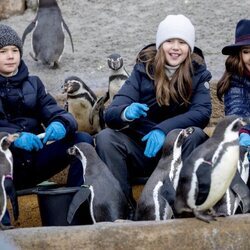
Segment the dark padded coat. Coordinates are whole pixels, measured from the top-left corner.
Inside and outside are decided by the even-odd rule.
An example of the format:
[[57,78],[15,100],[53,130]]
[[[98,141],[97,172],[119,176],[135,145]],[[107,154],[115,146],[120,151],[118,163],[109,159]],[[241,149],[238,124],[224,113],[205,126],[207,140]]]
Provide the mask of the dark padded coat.
[[[207,70],[205,62],[198,54],[192,56],[193,60],[194,73],[192,77],[192,97],[191,97],[189,106],[178,104],[172,102],[169,106],[159,106],[156,101],[155,92],[154,81],[149,78],[145,71],[145,65],[141,63],[136,64],[128,80],[124,84],[113,100],[111,104],[107,109],[105,113],[105,121],[108,126],[113,129],[121,130],[128,135],[140,141],[142,137],[153,129],[160,129],[164,131],[166,135],[172,130],[178,128],[185,128],[191,126],[203,128],[208,124],[211,114],[212,109],[209,85],[208,83],[211,79],[211,73]],[[121,115],[124,109],[133,102],[145,103],[150,107],[146,117],[135,120],[132,122],[126,122],[121,119]]]
[[43,84],[37,76],[29,76],[28,68],[22,60],[21,62],[16,75],[7,78],[0,75],[0,131],[5,131],[10,133],[21,132],[23,131],[38,134],[44,131],[42,124],[46,127],[53,121],[60,121],[65,127],[68,135],[73,134],[77,129],[77,124],[73,116],[58,105],[53,97],[47,93]]

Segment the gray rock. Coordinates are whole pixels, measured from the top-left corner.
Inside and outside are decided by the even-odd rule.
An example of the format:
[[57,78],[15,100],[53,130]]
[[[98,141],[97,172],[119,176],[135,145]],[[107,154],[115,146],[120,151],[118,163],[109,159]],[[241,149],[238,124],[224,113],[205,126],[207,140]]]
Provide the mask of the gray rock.
[[25,0],[0,0],[0,20],[2,19],[6,19],[13,15],[20,15],[24,13],[25,9]]

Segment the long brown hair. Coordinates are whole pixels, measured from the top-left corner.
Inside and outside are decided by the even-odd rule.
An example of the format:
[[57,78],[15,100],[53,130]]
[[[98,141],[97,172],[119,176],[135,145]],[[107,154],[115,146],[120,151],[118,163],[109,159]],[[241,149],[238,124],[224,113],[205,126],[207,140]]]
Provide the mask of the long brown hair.
[[231,55],[228,56],[225,62],[225,71],[223,75],[217,84],[217,96],[220,101],[222,101],[222,98],[225,92],[229,89],[230,85],[230,81],[233,74],[234,75],[243,76],[244,70],[244,64],[242,58],[242,54],[240,50],[237,54]]
[[137,57],[137,62],[142,62],[146,64],[146,72],[150,79],[154,80],[156,92],[156,99],[159,105],[163,106],[164,105],[169,106],[171,101],[180,104],[184,103],[186,107],[189,103],[192,92],[192,79],[191,74],[193,70],[191,59],[191,53],[189,52],[187,59],[181,64],[174,74],[171,80],[169,80],[165,72],[165,65],[167,64],[164,51],[161,45],[158,51],[156,50],[155,46],[150,46],[140,52]]

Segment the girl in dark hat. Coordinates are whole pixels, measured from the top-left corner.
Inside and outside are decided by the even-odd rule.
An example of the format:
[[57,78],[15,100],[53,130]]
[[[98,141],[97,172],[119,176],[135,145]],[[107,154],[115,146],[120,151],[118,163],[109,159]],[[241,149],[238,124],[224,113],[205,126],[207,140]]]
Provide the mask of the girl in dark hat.
[[[226,68],[224,73],[222,77],[219,81],[217,85],[217,96],[221,102],[224,95],[224,101],[225,115],[232,115],[234,114],[245,117],[250,117],[250,20],[242,19],[237,24],[235,34],[235,43],[227,46],[222,49],[222,54],[229,55],[225,63]],[[240,130],[240,145],[248,147],[250,146],[250,124]],[[248,185],[250,188],[250,181],[248,181]]]
[[222,97],[224,96],[225,115],[229,115],[234,114],[246,117],[250,117],[250,55],[250,20],[243,19],[238,22],[236,27],[235,36],[235,43],[227,46],[222,49],[222,54],[228,55],[225,64],[225,71],[222,77],[219,81],[217,85],[217,94],[218,98],[222,101]]

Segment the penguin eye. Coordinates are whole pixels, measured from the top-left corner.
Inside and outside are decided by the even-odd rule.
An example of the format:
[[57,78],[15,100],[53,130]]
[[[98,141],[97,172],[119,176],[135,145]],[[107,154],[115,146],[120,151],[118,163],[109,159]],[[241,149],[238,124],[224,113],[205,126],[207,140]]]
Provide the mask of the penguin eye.
[[2,142],[2,148],[4,151],[8,149],[10,145],[9,141],[6,139],[5,138]]

